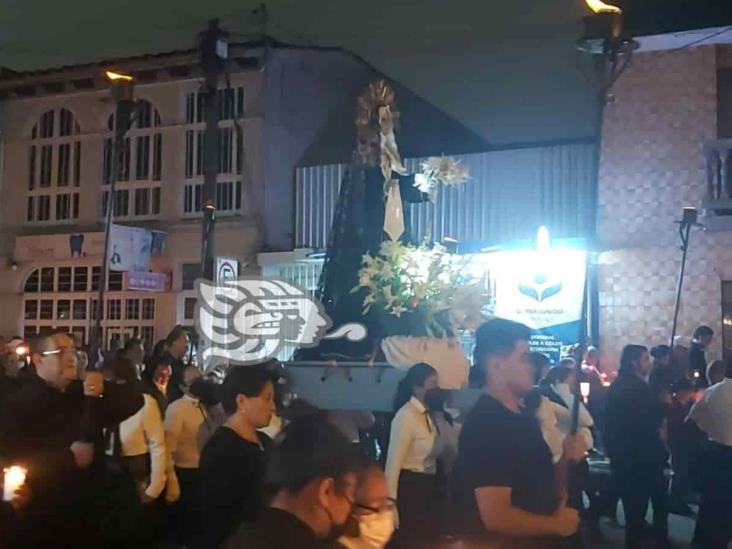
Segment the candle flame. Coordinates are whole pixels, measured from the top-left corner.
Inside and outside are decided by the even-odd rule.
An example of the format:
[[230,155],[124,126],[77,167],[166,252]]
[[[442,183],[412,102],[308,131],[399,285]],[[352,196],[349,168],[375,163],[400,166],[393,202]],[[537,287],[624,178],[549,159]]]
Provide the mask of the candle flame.
[[133,76],[113,72],[111,71],[106,71],[105,74],[108,79],[113,82],[118,81],[124,81],[128,82],[133,80]]
[[18,489],[24,485],[26,479],[27,469],[18,465],[14,465],[3,470],[4,475],[3,498],[4,501],[11,501],[13,500]]
[[619,14],[623,12],[619,7],[611,5],[605,3],[601,0],[585,0],[588,7],[595,13],[617,13]]

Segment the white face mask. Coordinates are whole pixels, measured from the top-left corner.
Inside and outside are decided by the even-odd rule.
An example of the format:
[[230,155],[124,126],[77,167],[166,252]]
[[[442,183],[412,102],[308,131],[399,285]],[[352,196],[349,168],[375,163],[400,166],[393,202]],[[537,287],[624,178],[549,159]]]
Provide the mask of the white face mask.
[[395,528],[393,511],[389,510],[385,510],[380,512],[366,515],[359,518],[359,528],[360,534],[358,538],[352,538],[343,536],[339,539],[339,543],[347,549],[383,549],[391,538]]

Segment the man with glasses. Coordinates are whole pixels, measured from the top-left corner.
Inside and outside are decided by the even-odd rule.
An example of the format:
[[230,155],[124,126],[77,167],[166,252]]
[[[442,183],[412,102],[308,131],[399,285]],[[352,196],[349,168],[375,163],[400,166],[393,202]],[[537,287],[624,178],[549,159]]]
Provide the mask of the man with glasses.
[[271,449],[267,466],[267,480],[269,485],[279,487],[269,507],[263,511],[255,522],[243,524],[237,533],[223,546],[227,549],[277,549],[294,546],[300,549],[322,549],[325,543],[333,544],[344,533],[352,510],[357,484],[358,461],[348,440],[335,427],[317,416],[298,418],[290,423],[277,438]]
[[346,532],[338,541],[337,547],[344,549],[383,549],[391,538],[395,528],[395,501],[389,497],[388,484],[384,473],[378,464],[365,460],[358,475],[358,482],[352,510],[352,517]]
[[101,431],[103,427],[120,422],[137,412],[144,402],[135,384],[106,384],[99,372],[87,372],[83,381],[77,379],[78,352],[69,334],[58,332],[36,338],[30,345],[31,359],[36,371],[0,408],[0,466],[21,465],[27,469],[26,482],[31,495],[15,547],[60,547],[87,546],[93,540],[96,520],[92,516],[93,501],[99,490],[101,466]]

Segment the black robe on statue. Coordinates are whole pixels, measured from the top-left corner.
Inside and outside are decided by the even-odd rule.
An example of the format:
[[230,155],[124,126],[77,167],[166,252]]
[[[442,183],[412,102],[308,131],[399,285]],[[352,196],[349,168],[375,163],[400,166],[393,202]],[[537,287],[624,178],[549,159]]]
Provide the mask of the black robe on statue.
[[[368,358],[375,352],[378,341],[383,335],[375,315],[362,316],[365,291],[350,292],[358,283],[358,275],[364,254],[377,255],[383,242],[389,238],[383,230],[385,213],[384,179],[380,168],[352,166],[341,185],[339,198],[330,232],[326,256],[316,296],[323,304],[335,328],[350,322],[358,322],[366,325],[370,333],[364,341],[355,343],[344,340],[323,340],[317,348],[298,354],[301,358],[312,359],[335,355],[356,358]],[[411,220],[409,204],[429,201],[429,196],[414,186],[414,175],[403,176],[393,172],[391,178],[398,180],[403,207],[404,232],[399,239],[403,243],[416,244],[411,233]]]

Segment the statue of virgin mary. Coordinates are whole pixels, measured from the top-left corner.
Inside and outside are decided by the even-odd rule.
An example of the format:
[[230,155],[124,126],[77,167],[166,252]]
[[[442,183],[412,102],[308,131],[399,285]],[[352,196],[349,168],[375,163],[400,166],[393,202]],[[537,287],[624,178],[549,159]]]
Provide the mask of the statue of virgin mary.
[[339,197],[332,225],[324,264],[316,296],[320,299],[335,327],[350,322],[362,322],[369,330],[369,336],[360,343],[340,341],[323,341],[317,351],[319,355],[340,355],[352,358],[373,358],[381,333],[377,319],[362,315],[364,295],[362,291],[351,293],[358,283],[358,274],[364,254],[377,255],[384,240],[396,240],[413,244],[408,204],[428,201],[430,196],[415,187],[415,177],[404,168],[397,145],[395,133],[399,118],[394,92],[386,81],[382,80],[371,84],[357,102],[357,141],[351,166],[341,183]]

